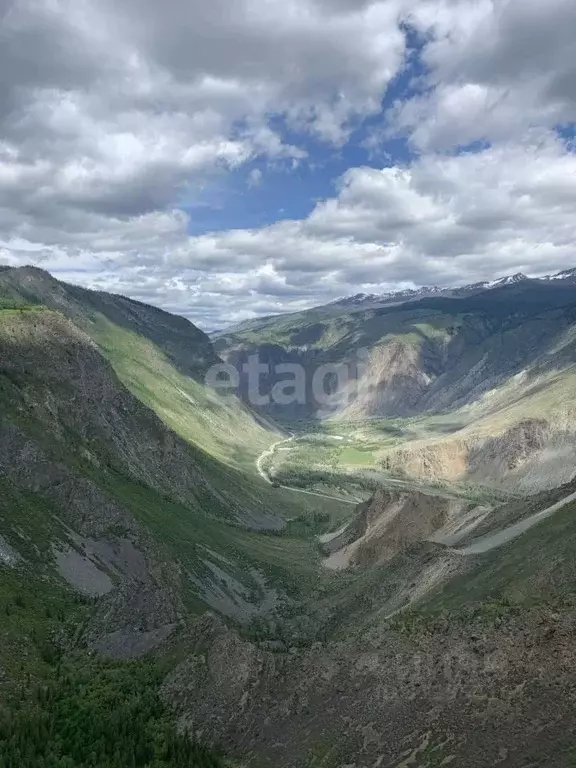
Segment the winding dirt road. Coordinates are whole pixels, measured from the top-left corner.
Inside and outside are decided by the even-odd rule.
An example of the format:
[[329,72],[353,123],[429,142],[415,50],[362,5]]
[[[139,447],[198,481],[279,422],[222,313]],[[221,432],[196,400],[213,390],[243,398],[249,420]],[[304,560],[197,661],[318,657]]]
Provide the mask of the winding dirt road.
[[[450,548],[454,553],[464,556],[483,554],[501,546],[518,537],[531,528],[571,502],[576,500],[576,491],[547,508],[513,524],[501,530],[473,539],[467,546]],[[296,439],[296,435],[291,432],[290,437],[280,440],[273,444],[260,455],[256,461],[256,467],[259,474],[269,485],[275,484],[263,467],[265,460],[273,455],[279,446],[291,443]],[[280,488],[298,493],[302,493],[354,505],[359,504],[358,500],[350,500],[327,494],[279,484]]]
[[[278,441],[262,452],[255,462],[258,473],[268,484],[273,485],[275,484],[263,467],[264,461],[273,455],[279,446],[293,442],[296,438],[295,434],[291,433],[290,437]],[[278,484],[280,488],[291,491],[315,496],[353,505],[360,503],[358,500],[350,500],[339,497],[284,485]]]
[[259,474],[268,484],[272,485],[273,482],[267,473],[263,468],[263,462],[274,454],[278,446],[292,442],[295,438],[295,434],[291,433],[289,438],[285,438],[274,443],[268,448],[260,454],[256,461],[256,467]]

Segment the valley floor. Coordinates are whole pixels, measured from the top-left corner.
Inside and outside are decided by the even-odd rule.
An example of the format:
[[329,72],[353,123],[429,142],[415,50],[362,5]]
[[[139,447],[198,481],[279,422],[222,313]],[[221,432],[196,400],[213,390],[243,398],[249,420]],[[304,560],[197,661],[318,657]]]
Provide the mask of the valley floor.
[[[187,321],[125,298],[65,286],[39,270],[0,271],[0,552],[0,766],[10,768],[221,766],[211,747],[221,748],[243,768],[488,768],[566,768],[575,764],[576,660],[576,484],[574,480],[573,371],[542,367],[532,377],[516,376],[451,412],[403,418],[285,424],[282,430],[237,398],[223,399],[204,384],[204,373],[218,359],[208,339]],[[511,340],[493,359],[506,362],[515,347]],[[441,339],[463,325],[444,322]]]

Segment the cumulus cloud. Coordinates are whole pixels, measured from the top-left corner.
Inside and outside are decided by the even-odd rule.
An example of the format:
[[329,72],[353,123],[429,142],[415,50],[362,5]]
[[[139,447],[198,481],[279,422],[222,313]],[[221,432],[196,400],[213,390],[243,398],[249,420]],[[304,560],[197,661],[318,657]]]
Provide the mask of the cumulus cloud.
[[271,158],[302,158],[306,152],[284,142],[265,122],[270,114],[283,114],[293,125],[331,141],[343,141],[350,119],[377,110],[386,85],[401,67],[405,40],[398,26],[400,7],[396,1],[371,4],[317,3],[312,0],[263,0],[164,2],[127,0],[120,5],[102,0],[9,0],[3,6],[0,39],[0,71],[9,75],[3,78],[0,123],[3,146],[4,176],[9,175],[10,193],[20,191],[27,200],[38,187],[49,203],[126,216],[147,213],[174,202],[175,192],[204,171],[235,166],[258,154]]
[[342,179],[338,196],[318,204],[306,220],[281,222],[260,230],[239,230],[194,238],[178,253],[171,256],[180,266],[195,264],[215,275],[229,272],[238,264],[246,275],[264,263],[296,289],[300,281],[314,286],[319,300],[323,290],[344,294],[353,290],[384,290],[396,284],[448,284],[492,278],[496,272],[521,271],[536,274],[564,267],[574,256],[575,225],[572,208],[576,193],[576,159],[556,137],[548,136],[546,140],[533,143],[502,145],[479,152],[452,156],[438,155],[423,157],[408,168],[358,168],[349,170]]
[[574,54],[574,30],[576,26],[576,4],[571,0],[506,0],[480,0],[472,4],[467,0],[423,0],[408,11],[409,22],[426,38],[422,58],[428,72],[426,93],[395,108],[394,126],[408,133],[413,143],[420,149],[450,149],[455,145],[481,140],[511,140],[529,128],[549,129],[576,121],[576,58]]
[[[435,155],[421,158],[409,168],[354,168],[343,176],[337,197],[320,202],[305,220],[286,220],[261,229],[225,231],[189,238],[184,213],[156,214],[121,222],[98,241],[93,233],[73,244],[78,260],[78,274],[68,266],[66,256],[36,255],[37,260],[65,272],[69,279],[82,281],[82,271],[93,266],[94,258],[101,268],[91,284],[109,290],[116,290],[185,313],[209,327],[219,327],[244,317],[302,308],[356,291],[376,292],[407,286],[432,284],[447,285],[491,279],[494,275],[520,271],[535,275],[563,268],[573,260],[576,234],[572,203],[576,197],[576,157],[552,134],[542,142],[504,145],[457,156]],[[30,261],[31,252],[19,251],[21,261]]]
[[[573,205],[576,193],[576,160],[570,145],[559,140],[555,128],[576,121],[576,76],[572,45],[576,8],[572,0],[477,0],[212,0],[168,0],[162,4],[146,0],[3,0],[0,9],[0,262],[10,264],[37,263],[72,281],[127,294],[185,314],[206,327],[220,327],[245,317],[303,308],[357,291],[382,291],[411,285],[465,283],[519,270],[538,275],[576,262]],[[366,117],[374,121],[368,141],[373,159],[386,157],[386,167],[355,167],[343,173],[333,197],[319,201],[305,218],[281,220],[267,227],[215,231],[190,238],[194,205],[213,178],[222,179],[247,164],[245,192],[263,193],[269,169],[282,165],[287,173],[316,159],[308,153],[316,141],[336,154]],[[419,34],[418,56],[424,68],[416,94],[380,114],[387,88],[416,55],[407,58],[407,28]],[[399,163],[386,148],[385,139],[404,133],[417,154]],[[480,141],[483,145],[463,154],[458,148]]]

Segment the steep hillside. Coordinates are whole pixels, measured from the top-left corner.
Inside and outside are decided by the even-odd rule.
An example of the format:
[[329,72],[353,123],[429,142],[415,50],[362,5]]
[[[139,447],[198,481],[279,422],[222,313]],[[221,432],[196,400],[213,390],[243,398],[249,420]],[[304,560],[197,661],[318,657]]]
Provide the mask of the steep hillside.
[[[368,375],[385,384],[375,407],[419,407],[443,375],[453,374],[456,409],[443,413],[426,412],[391,421],[351,421],[343,410],[306,436],[282,436],[239,401],[221,399],[204,384],[204,371],[216,358],[205,336],[183,321],[122,298],[73,289],[36,270],[4,270],[0,272],[0,602],[0,763],[8,766],[123,765],[178,766],[219,768],[222,761],[209,750],[221,746],[237,764],[291,768],[460,765],[569,766],[573,756],[574,668],[574,483],[525,499],[491,491],[489,503],[476,503],[475,495],[411,482],[409,474],[435,482],[446,477],[446,449],[459,469],[448,479],[528,490],[556,486],[573,475],[573,330],[570,303],[540,309],[541,296],[514,315],[503,300],[489,317],[478,308],[463,317],[422,308],[386,318],[388,339],[380,344],[380,316],[354,320],[354,333],[373,340]],[[357,508],[327,493],[276,487],[258,474],[255,457],[269,454],[272,460],[302,445],[308,472],[322,451],[349,457],[381,487]],[[316,361],[330,350],[344,358],[351,329],[344,323],[333,330],[332,345],[321,351],[309,334],[298,348],[281,352]],[[429,351],[444,348],[445,374],[417,353],[415,318],[433,320],[419,325]],[[464,381],[465,361],[475,357],[474,332],[491,385],[486,389],[475,375]],[[355,430],[366,433],[374,462],[368,467],[352,439]]]
[[[321,565],[313,542],[281,533],[287,519],[301,518],[324,509],[321,499],[313,501],[272,487],[259,478],[253,466],[249,474],[221,462],[175,432],[124,386],[97,343],[62,313],[39,305],[20,302],[11,297],[0,311],[0,606],[6,617],[0,631],[0,700],[20,716],[16,719],[0,704],[0,762],[7,765],[44,766],[48,747],[52,759],[88,760],[62,715],[55,707],[70,700],[70,690],[86,685],[81,670],[91,668],[92,698],[75,700],[78,711],[101,718],[106,727],[107,692],[117,686],[115,697],[125,696],[125,682],[134,675],[143,709],[133,709],[134,724],[121,726],[142,744],[143,753],[156,754],[161,767],[175,749],[193,766],[220,765],[199,747],[179,743],[168,716],[155,698],[159,680],[172,661],[166,648],[182,634],[192,617],[212,609],[243,627],[259,616],[272,616],[309,592]],[[100,754],[99,735],[85,729],[92,753]],[[325,517],[328,525],[340,505],[332,503]],[[119,734],[102,730],[117,750]],[[161,654],[141,663],[131,662],[156,651]],[[49,733],[33,723],[53,723]],[[57,745],[50,738],[68,728]]]
[[560,371],[545,365],[539,370],[533,369],[530,375],[521,375],[485,394],[474,403],[444,415],[414,420],[411,425],[412,438],[397,446],[383,449],[377,453],[380,465],[391,473],[431,481],[468,482],[492,485],[528,493],[561,485],[574,477],[576,445],[574,394],[576,390],[576,367],[570,363]]
[[[261,480],[252,465],[250,474],[227,466],[182,438],[125,388],[94,342],[61,314],[44,308],[0,310],[0,358],[1,416],[0,439],[1,477],[23,491],[39,493],[59,510],[56,515],[77,535],[94,539],[115,531],[133,532],[140,525],[155,539],[171,549],[170,559],[179,561],[188,574],[185,588],[205,602],[249,615],[253,610],[245,595],[266,595],[258,563],[283,577],[282,557],[276,553],[280,542],[270,536],[262,541],[248,529],[280,531],[286,518],[294,518],[323,504],[273,487]],[[314,570],[314,549],[296,541],[291,545],[302,552],[304,569]],[[288,556],[285,578],[290,583],[293,563]],[[291,543],[286,539],[285,548],[290,551]],[[4,538],[11,545],[12,534]],[[223,586],[227,572],[230,582]]]
[[185,319],[121,296],[86,290],[60,282],[44,271],[31,267],[5,270],[0,275],[0,306],[43,306],[60,312],[91,338],[111,364],[122,383],[140,400],[151,408],[182,437],[224,462],[243,467],[252,463],[256,455],[275,439],[277,428],[258,417],[235,397],[224,398],[203,383],[210,366],[221,362],[206,335]]
[[427,494],[417,490],[409,491],[381,489],[359,508],[355,519],[335,537],[323,537],[323,550],[330,553],[325,563],[326,567],[334,569],[362,566],[376,566],[391,560],[399,553],[404,552],[417,542],[441,539],[444,535],[456,539],[459,532],[472,528],[482,518],[488,514],[489,508],[475,506],[460,499]]
[[[204,620],[194,631],[202,649],[175,669],[165,683],[163,695],[181,714],[181,724],[193,732],[199,728],[223,738],[240,754],[251,754],[257,765],[314,766],[438,766],[571,766],[574,758],[573,736],[575,693],[573,638],[576,618],[573,588],[574,562],[570,552],[576,534],[573,503],[503,548],[477,557],[465,557],[434,545],[416,544],[377,569],[360,569],[348,586],[348,598],[342,601],[338,639],[321,639],[307,648],[271,651],[265,644],[240,640],[216,619]],[[394,596],[403,591],[412,598],[410,610],[399,612]]]
[[[543,281],[516,281],[459,298],[439,296],[385,307],[335,309],[323,318],[320,310],[253,323],[216,338],[216,346],[227,359],[240,367],[251,354],[270,364],[271,375],[260,380],[261,391],[268,394],[284,375],[278,363],[300,363],[306,380],[306,401],[286,404],[274,400],[257,408],[304,433],[311,427],[298,421],[332,420],[343,424],[373,420],[402,420],[400,445],[373,449],[374,461],[388,472],[430,481],[484,483],[528,491],[559,485],[574,476],[574,428],[573,395],[576,390],[576,289],[572,279]],[[312,383],[315,372],[325,365],[342,366],[348,378],[326,377],[327,398],[315,399]],[[248,383],[242,382],[242,396],[248,399]]]
[[[574,359],[573,337],[576,320],[576,291],[573,283],[533,283],[506,286],[462,299],[434,298],[378,309],[346,311],[320,321],[318,309],[298,315],[271,319],[215,337],[216,350],[233,362],[244,361],[249,354],[259,353],[264,363],[300,362],[308,373],[324,363],[346,363],[351,380],[346,391],[334,391],[334,408],[336,413],[355,418],[392,417],[451,409],[475,401],[486,392],[502,384],[521,372],[559,365],[563,367]],[[323,403],[300,404],[302,416],[315,414]],[[270,391],[276,379],[263,377],[262,392]],[[270,410],[282,417],[281,405],[271,403]]]
[[[43,308],[0,310],[0,601],[3,619],[0,635],[0,762],[7,766],[77,765],[100,760],[99,765],[129,764],[131,752],[157,758],[158,765],[217,766],[218,759],[178,737],[155,692],[159,675],[151,664],[124,666],[118,662],[101,662],[87,656],[87,649],[118,659],[140,656],[159,646],[181,626],[197,591],[192,579],[194,562],[189,559],[185,573],[167,539],[145,523],[143,503],[163,512],[166,526],[170,507],[187,509],[201,524],[203,508],[231,523],[242,511],[216,491],[195,457],[195,452],[124,388],[89,338],[60,314]],[[120,701],[113,726],[106,713],[113,699]],[[125,696],[130,678],[135,698],[131,707]]]

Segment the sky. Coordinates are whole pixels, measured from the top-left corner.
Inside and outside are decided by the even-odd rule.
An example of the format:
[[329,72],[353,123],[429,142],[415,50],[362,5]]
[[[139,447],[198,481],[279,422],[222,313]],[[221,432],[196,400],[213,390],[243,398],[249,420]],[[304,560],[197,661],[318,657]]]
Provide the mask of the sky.
[[459,285],[517,272],[538,275],[576,266],[576,2],[570,0],[180,0],[0,0],[0,265],[36,264],[63,280],[127,295],[181,313],[207,331],[260,315],[299,310],[359,292],[376,293],[425,285]]

